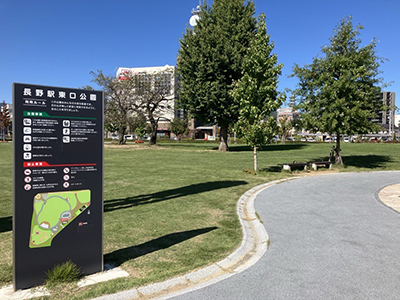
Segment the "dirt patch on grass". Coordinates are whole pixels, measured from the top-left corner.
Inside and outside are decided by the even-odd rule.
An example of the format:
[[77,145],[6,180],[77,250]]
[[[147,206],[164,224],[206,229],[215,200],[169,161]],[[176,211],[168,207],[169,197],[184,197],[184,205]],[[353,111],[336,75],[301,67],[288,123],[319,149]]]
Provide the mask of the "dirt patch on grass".
[[150,149],[158,147],[159,146],[151,146],[140,144],[129,144],[125,145],[111,144],[104,144],[104,148],[106,149],[110,149],[127,150],[139,150]]

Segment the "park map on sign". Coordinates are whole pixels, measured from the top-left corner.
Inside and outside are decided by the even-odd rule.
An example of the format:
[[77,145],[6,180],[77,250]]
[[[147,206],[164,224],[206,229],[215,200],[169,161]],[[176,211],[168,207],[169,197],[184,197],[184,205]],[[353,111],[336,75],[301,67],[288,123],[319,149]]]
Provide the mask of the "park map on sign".
[[29,247],[32,248],[49,247],[54,237],[73,221],[73,220],[90,206],[91,194],[90,190],[79,190],[77,191],[58,192],[50,193],[39,193],[34,197],[33,210]]

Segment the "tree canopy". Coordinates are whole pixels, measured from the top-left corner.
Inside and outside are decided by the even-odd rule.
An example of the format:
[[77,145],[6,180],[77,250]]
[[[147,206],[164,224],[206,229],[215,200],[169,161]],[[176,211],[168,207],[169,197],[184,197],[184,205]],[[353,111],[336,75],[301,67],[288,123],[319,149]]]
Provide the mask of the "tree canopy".
[[119,133],[120,144],[125,143],[124,136],[128,128],[132,131],[138,129],[142,135],[144,124],[147,120],[150,124],[150,145],[156,144],[157,136],[158,122],[162,119],[169,121],[165,116],[172,113],[174,109],[172,102],[173,101],[172,88],[172,70],[166,70],[150,73],[142,72],[138,74],[133,74],[129,72],[117,78],[104,75],[101,70],[96,73],[92,72],[94,77],[92,81],[101,86],[105,94],[105,124],[106,128],[117,129]]
[[238,121],[238,111],[239,105],[238,100],[233,97],[230,92],[234,87],[236,82],[242,77],[242,61],[255,34],[256,20],[253,16],[255,12],[254,3],[250,1],[238,0],[215,0],[212,6],[205,5],[201,8],[199,20],[193,30],[187,29],[180,42],[177,65],[181,83],[180,96],[180,102],[183,107],[193,117],[200,121],[211,124],[218,124],[220,128],[220,151],[228,150],[227,141],[228,127]]
[[6,133],[8,129],[11,125],[11,116],[7,105],[4,100],[3,102],[0,111],[0,127],[2,130],[2,136],[4,142],[6,134]]
[[182,119],[180,118],[176,118],[170,122],[170,129],[172,133],[176,135],[178,141],[182,139],[182,135],[189,132],[188,123],[188,119],[186,118]]
[[302,98],[298,106],[302,114],[301,119],[303,128],[315,131],[326,132],[337,136],[335,163],[342,163],[340,152],[340,137],[344,134],[368,133],[377,127],[371,121],[383,107],[382,102],[378,97],[381,90],[382,79],[378,78],[381,59],[376,55],[376,38],[368,44],[361,47],[360,31],[364,28],[360,25],[353,27],[352,18],[348,17],[341,20],[330,39],[330,44],[321,48],[323,55],[314,58],[312,64],[301,67],[295,64],[292,76],[297,76],[299,80],[298,89],[294,92]]
[[278,77],[281,73],[283,65],[278,63],[277,55],[272,53],[274,46],[273,42],[270,41],[270,37],[267,33],[264,13],[258,19],[256,34],[251,42],[247,53],[243,59],[242,72],[242,76],[238,81],[231,93],[235,101],[239,103],[238,108],[238,120],[235,126],[238,136],[244,139],[246,143],[254,148],[254,171],[257,172],[257,147],[269,143],[276,132],[276,123],[275,118],[271,117],[271,113],[279,108],[283,102],[283,97],[279,97],[277,90]]

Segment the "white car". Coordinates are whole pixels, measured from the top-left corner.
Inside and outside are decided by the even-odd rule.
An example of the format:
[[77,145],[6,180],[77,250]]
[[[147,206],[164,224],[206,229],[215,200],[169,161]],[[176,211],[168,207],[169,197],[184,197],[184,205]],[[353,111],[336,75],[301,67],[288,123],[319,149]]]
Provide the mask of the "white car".
[[135,140],[135,137],[132,135],[126,135],[124,136],[125,140]]

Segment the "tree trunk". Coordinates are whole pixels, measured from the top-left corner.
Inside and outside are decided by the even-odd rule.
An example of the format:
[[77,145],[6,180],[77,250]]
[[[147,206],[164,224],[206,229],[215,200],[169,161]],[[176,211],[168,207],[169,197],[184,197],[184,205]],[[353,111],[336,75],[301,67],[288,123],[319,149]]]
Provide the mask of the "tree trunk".
[[257,164],[257,146],[254,146],[253,151],[254,149],[254,172],[257,172],[258,167]]
[[343,163],[341,155],[340,142],[341,136],[338,132],[336,135],[336,140],[335,157],[335,164],[338,164],[343,165]]
[[151,119],[150,121],[152,130],[150,138],[149,145],[156,145],[157,139],[157,135],[158,123],[155,119]]
[[124,126],[120,126],[118,131],[119,135],[119,144],[122,145],[126,144],[126,141],[124,136],[126,131],[126,127]]
[[224,125],[221,125],[220,132],[220,134],[219,149],[217,150],[222,151],[229,151],[228,142],[228,127]]

